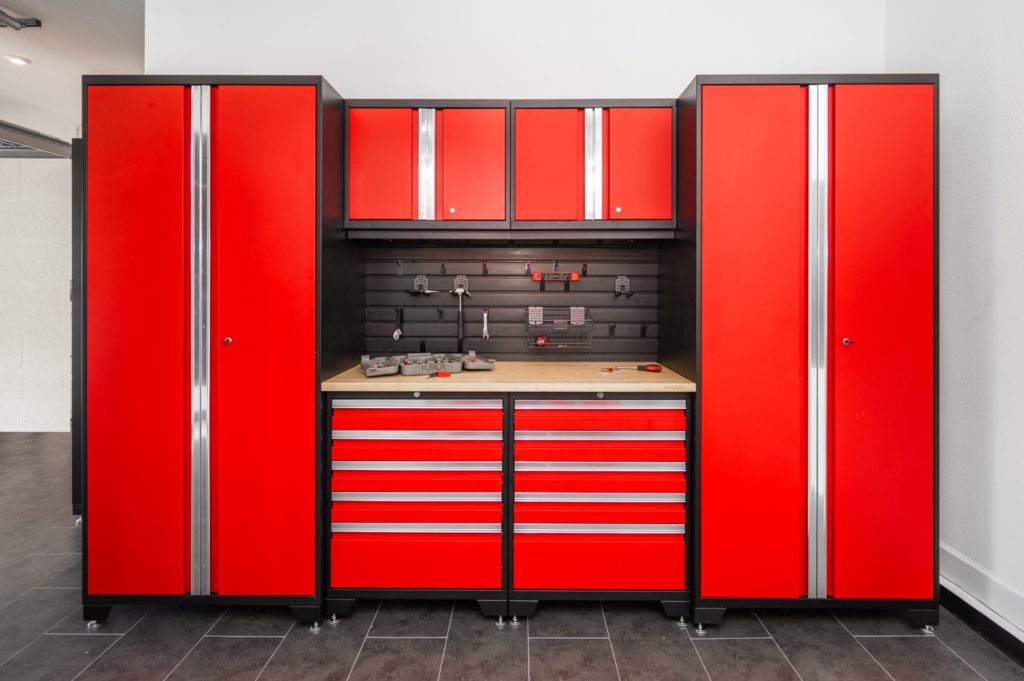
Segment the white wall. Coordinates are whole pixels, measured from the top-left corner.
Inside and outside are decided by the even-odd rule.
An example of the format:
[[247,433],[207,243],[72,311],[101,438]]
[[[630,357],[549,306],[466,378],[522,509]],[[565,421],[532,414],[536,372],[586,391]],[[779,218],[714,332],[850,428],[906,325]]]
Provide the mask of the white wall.
[[890,71],[940,71],[940,211],[941,233],[940,252],[941,510],[941,571],[944,585],[992,614],[1017,636],[1024,640],[1024,87],[1024,5],[1017,0],[981,0],[967,4],[948,0],[887,0],[886,68]]
[[69,299],[69,285],[71,273],[71,167],[69,159],[0,159],[0,431],[65,431],[69,429],[71,365],[71,305]]
[[262,0],[146,0],[145,68],[147,73],[321,73],[346,97],[530,98],[559,97],[675,97],[697,72],[880,72],[884,66],[884,0],[802,0],[709,2],[705,0],[437,0],[433,2],[297,0],[285,3]]

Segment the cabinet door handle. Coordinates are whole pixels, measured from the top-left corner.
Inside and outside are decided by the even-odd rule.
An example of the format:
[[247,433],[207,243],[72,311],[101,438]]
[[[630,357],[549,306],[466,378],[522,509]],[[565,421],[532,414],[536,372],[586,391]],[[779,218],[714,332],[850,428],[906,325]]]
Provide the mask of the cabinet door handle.
[[223,339],[223,343],[226,344],[230,344],[233,342],[231,337],[226,337]]
[[841,343],[845,346],[853,345],[853,341],[849,338],[843,338]]

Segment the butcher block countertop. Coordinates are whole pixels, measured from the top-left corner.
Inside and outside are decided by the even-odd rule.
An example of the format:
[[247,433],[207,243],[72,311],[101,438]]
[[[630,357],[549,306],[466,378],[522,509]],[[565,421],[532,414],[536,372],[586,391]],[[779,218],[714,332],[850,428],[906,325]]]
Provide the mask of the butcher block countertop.
[[631,368],[612,373],[600,372],[600,368],[618,365],[635,367],[637,362],[605,362],[583,361],[541,362],[498,362],[493,371],[464,371],[445,378],[395,375],[365,378],[357,365],[322,382],[322,390],[329,392],[394,392],[411,391],[434,392],[643,392],[676,393],[695,392],[696,386],[693,380],[665,368],[660,373],[642,372]]

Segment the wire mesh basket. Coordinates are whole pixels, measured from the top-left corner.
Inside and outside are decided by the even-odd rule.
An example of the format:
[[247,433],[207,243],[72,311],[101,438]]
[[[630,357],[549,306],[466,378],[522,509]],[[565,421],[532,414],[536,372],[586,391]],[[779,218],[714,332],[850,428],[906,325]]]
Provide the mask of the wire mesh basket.
[[526,326],[526,335],[528,348],[535,351],[567,350],[571,351],[591,349],[594,327],[590,312],[586,307],[538,307],[528,307]]

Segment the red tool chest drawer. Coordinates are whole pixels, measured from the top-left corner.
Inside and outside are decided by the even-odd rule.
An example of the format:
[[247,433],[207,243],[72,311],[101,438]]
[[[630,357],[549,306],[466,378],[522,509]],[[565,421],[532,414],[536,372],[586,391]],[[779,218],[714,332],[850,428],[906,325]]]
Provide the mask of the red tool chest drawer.
[[503,401],[499,399],[336,399],[332,401],[332,502],[331,587],[341,589],[500,589],[502,585],[502,471]]
[[513,589],[524,590],[680,590],[685,588],[686,472],[686,416],[684,400],[521,400],[515,402]]

